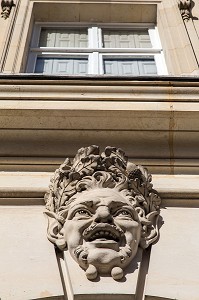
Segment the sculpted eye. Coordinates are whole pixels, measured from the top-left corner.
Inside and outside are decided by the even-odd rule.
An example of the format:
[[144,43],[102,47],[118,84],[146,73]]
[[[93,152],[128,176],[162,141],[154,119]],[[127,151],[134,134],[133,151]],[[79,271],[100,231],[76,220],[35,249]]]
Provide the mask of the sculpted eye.
[[124,217],[128,217],[132,218],[132,214],[130,213],[131,212],[125,209],[122,209],[118,210],[115,214],[115,216]]
[[90,217],[91,215],[91,213],[85,209],[79,209],[78,211],[77,209],[74,215],[76,217],[80,216],[85,217]]

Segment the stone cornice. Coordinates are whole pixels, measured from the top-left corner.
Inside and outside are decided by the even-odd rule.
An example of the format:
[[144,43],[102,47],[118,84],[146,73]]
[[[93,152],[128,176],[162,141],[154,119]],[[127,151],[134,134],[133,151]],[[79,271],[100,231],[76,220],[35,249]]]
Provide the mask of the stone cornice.
[[[199,83],[197,77],[140,77],[136,78],[86,77],[72,77],[31,75],[26,74],[22,75],[0,75],[0,137],[3,142],[0,149],[0,164],[2,170],[27,170],[48,171],[52,170],[53,160],[57,158],[61,163],[61,157],[72,156],[77,149],[83,145],[98,144],[102,147],[106,144],[123,148],[133,160],[144,161],[145,166],[149,166],[158,173],[164,169],[166,173],[174,174],[179,171],[180,173],[193,172],[198,175],[198,168],[194,167],[192,159],[199,159]],[[12,163],[16,157],[16,163]]]
[[116,101],[120,100],[125,101],[156,101],[160,102],[164,101],[181,102],[199,102],[199,83],[197,77],[167,77],[125,78],[112,78],[100,77],[96,78],[72,77],[66,77],[28,76],[0,76],[0,100],[48,100],[59,101],[67,100],[84,101],[89,100],[112,101]]
[[[52,78],[36,76],[23,76],[11,76],[7,78],[2,76],[0,83],[0,129],[53,129],[61,130],[65,129],[70,130],[113,130],[161,130],[172,131],[199,130],[199,83],[195,77],[191,78],[168,78],[140,79],[107,78],[107,81],[103,78]],[[174,121],[171,127],[171,117]],[[123,122],[118,122],[119,117]],[[145,122],[138,122],[142,119]],[[192,122],[187,121],[192,118]]]
[[[44,205],[44,201],[43,199],[44,195],[47,190],[50,180],[51,175],[52,177],[53,172],[0,172],[0,203],[5,204],[23,204],[27,205],[29,204]],[[167,206],[194,207],[198,207],[199,203],[199,175],[157,175],[153,174],[153,184],[154,188],[158,191],[162,199],[162,207]]]

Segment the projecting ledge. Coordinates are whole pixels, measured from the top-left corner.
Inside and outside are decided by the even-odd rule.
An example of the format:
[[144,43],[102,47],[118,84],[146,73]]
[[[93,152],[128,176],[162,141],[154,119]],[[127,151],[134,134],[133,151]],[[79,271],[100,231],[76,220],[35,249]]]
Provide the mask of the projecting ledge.
[[95,101],[100,99],[100,101],[112,100],[116,101],[120,100],[125,101],[186,101],[199,102],[199,87],[198,78],[193,76],[185,77],[154,76],[148,77],[144,76],[136,77],[130,77],[90,76],[47,76],[35,74],[24,74],[22,75],[0,75],[0,100],[38,100],[45,100],[62,101],[70,100],[81,101],[90,100]]
[[[42,199],[46,191],[53,173],[49,172],[0,172],[0,193],[1,203],[6,204],[6,199],[8,199],[8,204],[14,202],[12,203],[16,204],[16,202],[26,204],[36,204],[45,205]],[[199,175],[162,175],[153,175],[153,184],[154,188],[158,191],[162,199],[162,207],[169,206],[192,207],[199,207]]]

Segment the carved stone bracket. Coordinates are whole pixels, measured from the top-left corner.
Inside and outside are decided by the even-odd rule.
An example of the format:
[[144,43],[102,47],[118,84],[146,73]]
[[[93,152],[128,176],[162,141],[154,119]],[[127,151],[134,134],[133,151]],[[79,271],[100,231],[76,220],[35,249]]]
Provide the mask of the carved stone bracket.
[[178,0],[178,6],[180,10],[180,11],[183,21],[187,21],[186,22],[191,18],[191,0]]
[[9,17],[12,7],[15,6],[14,1],[12,0],[1,0],[1,7],[2,11],[1,12],[1,16],[2,18],[7,19]]

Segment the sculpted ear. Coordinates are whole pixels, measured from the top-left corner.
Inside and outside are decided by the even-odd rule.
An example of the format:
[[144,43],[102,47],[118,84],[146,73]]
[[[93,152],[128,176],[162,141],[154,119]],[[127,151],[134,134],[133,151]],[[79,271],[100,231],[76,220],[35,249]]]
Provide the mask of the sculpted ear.
[[59,249],[64,250],[66,247],[66,240],[65,242],[62,228],[63,230],[63,225],[57,220],[57,216],[55,213],[48,211],[44,212],[44,214],[45,216],[46,214],[48,221],[47,236],[50,241],[56,245]]
[[159,230],[158,223],[159,213],[156,211],[154,211],[150,213],[146,216],[147,217],[141,218],[142,228],[141,238],[140,242],[140,246],[145,249],[146,248],[157,240],[159,236]]

